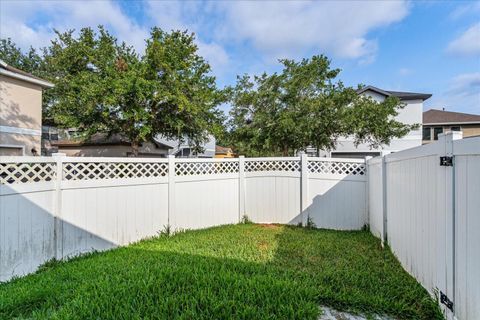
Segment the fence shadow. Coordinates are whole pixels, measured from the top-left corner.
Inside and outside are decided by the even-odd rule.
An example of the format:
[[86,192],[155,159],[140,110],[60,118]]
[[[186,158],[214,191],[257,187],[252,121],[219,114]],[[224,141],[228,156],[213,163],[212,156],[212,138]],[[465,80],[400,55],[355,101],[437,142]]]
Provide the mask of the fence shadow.
[[366,197],[367,193],[365,181],[361,179],[365,176],[349,174],[340,179],[323,179],[319,178],[309,179],[309,196],[315,194],[307,208],[288,222],[289,224],[296,225],[302,222],[302,225],[312,224],[318,228],[341,230],[359,230],[367,224],[368,217]]
[[6,281],[15,276],[21,276],[33,272],[42,264],[51,259],[61,259],[77,255],[94,250],[106,250],[118,245],[96,233],[63,220],[56,220],[53,214],[53,182],[47,187],[38,189],[34,191],[20,193],[15,189],[15,185],[1,185],[0,206],[0,281]]
[[[3,288],[12,296],[0,307],[0,317],[30,317],[33,311],[54,313],[59,312],[58,316],[75,314],[77,318],[149,318],[153,315],[158,318],[179,318],[308,319],[317,316],[319,305],[327,305],[346,310],[377,310],[382,313],[397,314],[402,311],[405,315],[425,312],[428,305],[418,302],[424,291],[418,291],[418,284],[407,274],[387,251],[381,249],[379,241],[366,232],[318,230],[288,226],[264,225],[242,225],[217,228],[230,231],[216,234],[214,229],[189,232],[159,241],[155,239],[103,253],[97,253],[44,269],[39,275],[15,280]],[[396,298],[398,307],[385,307],[383,302]],[[16,294],[26,289],[27,294]]]

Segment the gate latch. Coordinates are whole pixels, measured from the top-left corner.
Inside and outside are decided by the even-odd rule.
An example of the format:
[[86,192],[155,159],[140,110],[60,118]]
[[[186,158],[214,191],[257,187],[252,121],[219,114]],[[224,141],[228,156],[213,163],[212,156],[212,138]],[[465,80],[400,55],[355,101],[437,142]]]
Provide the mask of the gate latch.
[[453,157],[451,156],[441,156],[440,159],[440,166],[453,166]]
[[446,294],[440,291],[440,302],[446,306],[446,307],[452,311],[453,311],[453,303],[448,297]]

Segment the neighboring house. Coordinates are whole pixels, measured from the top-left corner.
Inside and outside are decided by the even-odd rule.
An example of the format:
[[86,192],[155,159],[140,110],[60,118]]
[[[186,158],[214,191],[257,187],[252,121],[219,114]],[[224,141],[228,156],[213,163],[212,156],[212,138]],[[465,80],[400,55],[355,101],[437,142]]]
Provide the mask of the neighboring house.
[[224,147],[220,146],[217,145],[215,148],[215,158],[234,158],[235,156],[232,149],[228,147]]
[[52,88],[53,84],[23,71],[7,65],[4,61],[0,60],[0,156],[40,155],[41,147],[42,111],[42,90],[48,88]]
[[[133,156],[130,140],[118,134],[108,137],[104,134],[98,133],[87,139],[72,138],[63,140],[50,140],[43,145],[47,148],[46,155],[49,155],[55,152],[64,153],[68,156],[95,157],[129,157]],[[140,145],[139,150],[139,157],[166,157],[171,149],[171,147],[157,141],[153,142],[145,142]],[[49,138],[52,138],[51,133]]]
[[207,141],[201,146],[204,152],[198,153],[194,152],[192,147],[187,138],[183,141],[175,140],[171,139],[167,139],[161,136],[156,136],[155,140],[161,143],[170,147],[169,154],[175,155],[175,157],[180,158],[212,158],[215,156],[216,146],[216,140],[214,136],[209,136]]
[[[376,156],[383,155],[422,145],[422,131],[421,126],[418,130],[413,130],[403,137],[398,139],[392,139],[390,145],[384,145],[378,148],[372,148],[367,144],[362,144],[355,146],[353,137],[342,137],[338,139],[334,150],[326,151],[320,151],[320,156],[325,157],[336,157],[363,158],[366,156]],[[362,95],[368,96],[379,102],[390,96],[398,97],[405,106],[399,113],[395,119],[405,124],[422,124],[422,119],[423,105],[424,101],[431,97],[431,94],[407,92],[389,91],[370,86],[359,89],[358,93]],[[312,148],[308,148],[307,154],[312,155],[316,155],[316,150]]]
[[461,131],[463,134],[463,138],[475,136],[480,136],[480,115],[470,114],[440,110],[432,109],[423,113],[423,132],[422,141],[424,145],[438,139],[438,134],[452,131]]
[[[49,155],[56,152],[64,153],[68,156],[101,157],[129,157],[133,156],[130,140],[119,133],[108,137],[106,134],[98,133],[87,139],[78,138],[78,133],[75,129],[67,130],[59,130],[54,127],[48,126],[43,126],[42,154]],[[139,150],[139,157],[166,157],[173,154],[177,157],[213,157],[215,154],[215,140],[212,136],[207,143],[203,145],[204,152],[199,154],[193,152],[189,144],[186,141],[181,143],[177,140],[164,139],[157,136],[153,142],[145,142],[140,145]]]

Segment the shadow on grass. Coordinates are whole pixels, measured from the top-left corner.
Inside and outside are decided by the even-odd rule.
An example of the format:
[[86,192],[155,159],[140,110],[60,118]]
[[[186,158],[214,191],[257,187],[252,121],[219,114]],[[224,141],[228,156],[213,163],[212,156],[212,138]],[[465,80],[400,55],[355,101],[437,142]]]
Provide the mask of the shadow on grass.
[[319,304],[325,304],[345,310],[363,311],[369,313],[385,313],[401,318],[417,318],[432,319],[439,316],[438,309],[425,290],[410,277],[388,251],[380,250],[379,242],[366,232],[343,232],[323,230],[312,230],[282,226],[236,225],[182,233],[170,238],[164,237],[145,241],[132,246],[101,253],[92,254],[63,263],[54,264],[33,275],[0,285],[0,318],[110,319],[173,319],[316,319],[319,313]]

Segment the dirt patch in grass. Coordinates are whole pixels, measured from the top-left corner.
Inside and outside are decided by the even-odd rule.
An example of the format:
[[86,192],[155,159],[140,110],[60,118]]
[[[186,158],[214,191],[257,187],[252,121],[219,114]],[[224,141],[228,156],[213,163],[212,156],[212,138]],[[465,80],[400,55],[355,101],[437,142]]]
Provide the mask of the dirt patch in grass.
[[260,224],[256,225],[262,228],[271,229],[277,229],[281,228],[281,225],[275,224]]

